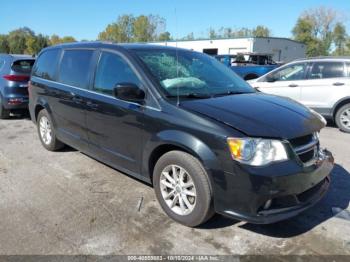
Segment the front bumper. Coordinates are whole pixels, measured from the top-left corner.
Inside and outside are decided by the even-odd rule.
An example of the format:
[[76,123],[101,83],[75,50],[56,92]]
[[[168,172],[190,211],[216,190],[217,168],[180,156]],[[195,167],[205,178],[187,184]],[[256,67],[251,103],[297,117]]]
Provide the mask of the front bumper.
[[319,201],[326,193],[330,183],[330,179],[329,175],[334,165],[334,160],[332,155],[329,151],[324,150],[317,161],[311,166],[303,166],[292,160],[271,165],[267,167],[256,167],[237,165],[232,173],[226,173],[219,183],[215,183],[214,205],[217,212],[225,216],[257,224],[267,224],[272,223],[292,217],[309,208]]

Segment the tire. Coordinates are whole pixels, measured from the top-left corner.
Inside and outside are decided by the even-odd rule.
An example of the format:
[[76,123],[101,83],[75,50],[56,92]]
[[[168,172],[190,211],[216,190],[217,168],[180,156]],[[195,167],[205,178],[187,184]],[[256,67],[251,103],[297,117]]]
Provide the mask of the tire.
[[[184,225],[191,227],[197,226],[207,221],[214,214],[214,210],[212,206],[212,194],[210,188],[210,184],[208,176],[204,168],[198,159],[187,153],[180,151],[170,151],[162,156],[156,163],[153,174],[153,183],[156,196],[162,208],[167,215],[174,220]],[[181,171],[184,171],[182,183],[177,183],[176,186],[171,185],[171,180],[167,179],[170,175],[174,182],[176,176],[180,177]],[[173,209],[169,206],[172,201],[176,202]],[[185,211],[179,206],[181,201],[186,211]],[[167,195],[171,195],[170,199],[165,199]],[[174,176],[173,166],[177,174]],[[164,181],[166,182],[168,186],[164,186]],[[175,201],[175,195],[177,195],[177,200]],[[193,186],[187,186],[193,183]],[[196,195],[187,195],[191,193]],[[167,177],[163,173],[167,173]],[[172,196],[170,192],[174,192]]]
[[64,146],[65,145],[56,138],[56,134],[52,123],[52,119],[50,115],[47,111],[47,110],[44,109],[39,112],[37,119],[37,128],[39,137],[42,144],[47,150],[52,151],[56,151],[63,148]]
[[5,109],[2,104],[1,97],[0,99],[0,119],[8,119],[10,116],[10,110]]
[[342,132],[350,133],[350,103],[348,104],[346,104],[343,106],[336,112],[335,119],[336,124],[340,130],[344,131]]

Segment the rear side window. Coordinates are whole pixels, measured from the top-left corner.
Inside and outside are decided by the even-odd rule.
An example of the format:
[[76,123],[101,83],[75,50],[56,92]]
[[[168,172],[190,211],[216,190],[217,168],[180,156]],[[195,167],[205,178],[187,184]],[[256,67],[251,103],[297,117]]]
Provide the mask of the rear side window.
[[347,70],[347,77],[350,77],[350,62],[348,62],[347,64],[346,62]]
[[30,74],[31,71],[34,64],[35,60],[31,59],[26,59],[28,60],[18,60],[14,61],[11,67],[12,70],[19,73],[23,73]]
[[38,77],[54,81],[56,80],[56,74],[59,56],[60,54],[60,50],[58,49],[51,49],[53,50],[48,50],[43,52],[38,58],[36,63],[34,65],[33,71],[32,75]]
[[63,55],[60,67],[59,74],[59,81],[64,84],[86,89],[88,85],[89,77],[89,71],[92,58],[94,50],[66,50]]
[[121,57],[119,55],[107,52],[103,52],[101,55],[96,72],[94,86],[94,91],[105,94],[112,95],[114,87],[119,83],[132,83],[140,86],[140,82],[138,78],[127,62]]
[[343,77],[345,76],[344,71],[344,66],[343,62],[317,62],[313,64],[310,74],[310,78],[312,79],[316,79],[333,78]]

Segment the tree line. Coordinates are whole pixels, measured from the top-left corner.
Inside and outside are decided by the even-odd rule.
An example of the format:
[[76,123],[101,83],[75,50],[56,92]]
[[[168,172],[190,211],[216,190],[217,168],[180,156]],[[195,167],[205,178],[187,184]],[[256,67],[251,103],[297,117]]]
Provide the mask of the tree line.
[[74,37],[70,36],[59,37],[58,35],[46,36],[42,34],[35,34],[35,32],[28,27],[24,27],[12,31],[7,34],[0,34],[0,53],[26,54],[30,54],[33,55],[39,53],[41,49],[49,46],[67,42],[75,42],[76,40]]
[[[292,30],[292,39],[302,42],[306,45],[306,56],[333,55],[350,55],[350,39],[340,13],[334,9],[321,7],[304,11],[297,20],[295,25]],[[131,14],[126,14],[118,17],[116,21],[107,25],[105,29],[98,34],[97,40],[112,41],[122,43],[164,41],[174,40],[174,37],[166,29],[166,19],[156,15],[143,15],[135,16]],[[61,43],[76,41],[74,37],[70,36],[59,37],[58,35],[46,36],[42,34],[37,34],[26,26],[12,31],[5,35],[0,35],[0,53],[36,54],[43,48]],[[223,27],[218,29],[210,28],[207,31],[207,36],[195,37],[194,33],[192,32],[178,39],[180,40],[193,40],[209,38],[214,39],[241,37],[268,37],[273,35],[271,30],[267,26],[259,25],[254,28],[241,27],[243,28]]]

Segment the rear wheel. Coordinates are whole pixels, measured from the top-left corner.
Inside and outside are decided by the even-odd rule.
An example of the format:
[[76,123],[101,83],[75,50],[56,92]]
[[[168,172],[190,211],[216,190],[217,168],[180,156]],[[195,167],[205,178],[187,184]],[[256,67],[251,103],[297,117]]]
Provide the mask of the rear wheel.
[[8,119],[10,116],[10,110],[5,109],[3,106],[1,98],[0,99],[0,119]]
[[350,133],[350,104],[346,104],[340,108],[337,112],[335,118],[336,123],[339,129],[345,132]]
[[60,149],[64,147],[64,144],[61,142],[56,138],[56,134],[52,123],[52,120],[47,110],[44,109],[39,112],[37,119],[37,125],[38,133],[40,140],[42,144],[47,150],[51,151],[55,151]]
[[167,215],[176,221],[187,226],[193,227],[201,224],[208,220],[213,215],[212,200],[208,176],[201,163],[196,158],[189,154],[181,151],[172,151],[163,155],[158,161],[154,169],[153,182],[156,196],[161,206]]

